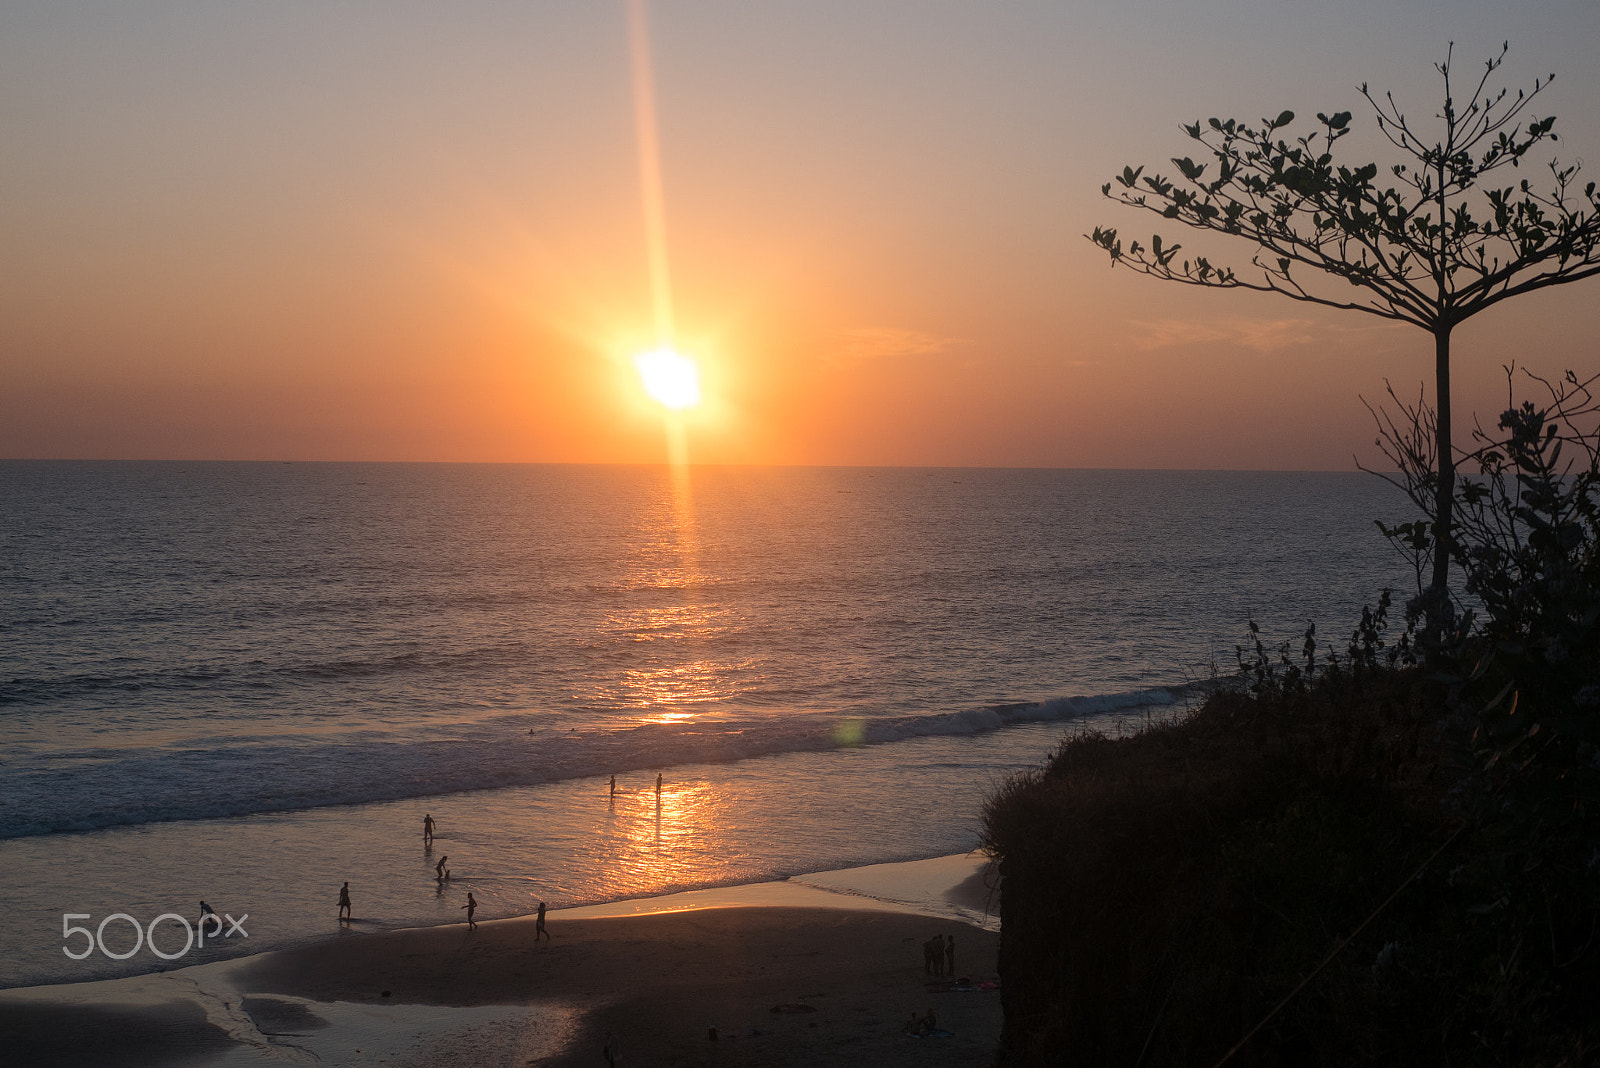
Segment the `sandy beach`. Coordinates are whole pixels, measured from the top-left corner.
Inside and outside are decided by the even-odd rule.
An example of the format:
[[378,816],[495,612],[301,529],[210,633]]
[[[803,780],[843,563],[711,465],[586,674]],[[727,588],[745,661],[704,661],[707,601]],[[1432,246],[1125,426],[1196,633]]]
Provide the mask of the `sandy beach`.
[[[888,865],[853,888],[768,884],[550,914],[550,939],[538,940],[530,918],[375,933],[354,932],[309,946],[222,963],[103,983],[0,992],[0,1047],[22,1064],[111,1066],[308,1064],[471,1065],[601,1065],[612,1035],[624,1065],[966,1065],[987,1063],[997,1041],[1001,1019],[995,969],[998,934],[958,918],[976,899],[972,860],[920,862],[946,877],[967,875],[938,893],[952,912],[942,916],[871,896],[866,889],[910,883],[916,866]],[[935,934],[955,938],[957,982],[931,980],[924,972],[922,944]],[[907,1019],[933,1011],[938,1037],[907,1035]]]

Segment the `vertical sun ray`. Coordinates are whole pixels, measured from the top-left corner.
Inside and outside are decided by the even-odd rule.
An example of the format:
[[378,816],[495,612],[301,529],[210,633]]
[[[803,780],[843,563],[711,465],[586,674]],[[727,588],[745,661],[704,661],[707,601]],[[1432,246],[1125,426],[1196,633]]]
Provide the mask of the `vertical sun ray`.
[[697,569],[698,541],[689,464],[689,449],[682,411],[698,403],[700,396],[695,364],[675,351],[675,327],[668,258],[658,130],[646,0],[628,0],[628,15],[640,181],[657,349],[636,357],[636,365],[647,392],[663,404],[672,508],[671,520],[680,550],[685,587],[691,587],[699,581]]
[[659,144],[646,0],[628,0],[629,27],[641,193],[645,225],[653,308],[658,345],[669,350],[676,341],[667,251]]

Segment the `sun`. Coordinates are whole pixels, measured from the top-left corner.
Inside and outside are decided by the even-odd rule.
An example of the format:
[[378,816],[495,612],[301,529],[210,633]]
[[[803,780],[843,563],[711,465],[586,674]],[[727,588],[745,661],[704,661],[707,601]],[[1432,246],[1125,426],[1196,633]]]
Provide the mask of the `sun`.
[[650,396],[669,409],[681,410],[696,406],[701,399],[698,369],[693,361],[669,348],[664,347],[637,355],[634,361],[645,390]]

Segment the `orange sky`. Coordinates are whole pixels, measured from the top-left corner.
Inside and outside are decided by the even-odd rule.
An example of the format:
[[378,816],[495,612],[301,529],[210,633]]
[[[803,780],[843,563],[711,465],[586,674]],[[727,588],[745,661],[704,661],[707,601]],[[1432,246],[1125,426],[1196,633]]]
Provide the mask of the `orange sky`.
[[[1373,436],[1358,394],[1376,398],[1387,375],[1410,391],[1431,368],[1431,339],[1410,328],[1247,294],[1192,291],[1113,270],[1080,235],[1100,224],[1149,229],[1097,190],[1124,163],[1157,163],[1188,150],[1177,124],[1202,116],[1349,109],[1364,119],[1355,84],[1392,87],[1419,112],[1437,106],[1430,67],[1451,37],[1468,67],[1510,38],[1509,85],[1557,70],[1544,112],[1558,114],[1562,156],[1599,159],[1600,7],[1590,3],[1368,3],[1170,2],[868,3],[657,0],[650,9],[667,238],[679,346],[701,362],[706,402],[689,417],[690,453],[697,462],[1347,469]],[[660,462],[666,449],[660,410],[640,392],[630,357],[654,342],[624,4],[221,4],[196,2],[7,4],[0,26],[0,457]],[[1491,409],[1501,398],[1498,365],[1513,357],[1545,371],[1599,366],[1600,281],[1509,302],[1456,331],[1457,407]]]

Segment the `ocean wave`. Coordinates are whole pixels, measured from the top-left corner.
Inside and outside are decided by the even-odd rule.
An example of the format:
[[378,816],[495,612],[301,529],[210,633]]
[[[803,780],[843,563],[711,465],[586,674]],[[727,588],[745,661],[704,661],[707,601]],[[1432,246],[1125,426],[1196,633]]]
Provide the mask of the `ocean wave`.
[[341,740],[316,737],[233,738],[223,747],[60,750],[0,766],[0,839],[89,830],[146,823],[235,817],[429,796],[657,769],[695,763],[721,763],[777,754],[912,741],[918,738],[975,735],[1021,724],[1080,722],[1087,726],[1111,725],[1142,716],[1161,716],[1199,692],[1197,683],[1031,702],[1015,702],[926,715],[857,716],[804,713],[564,729],[546,726],[551,717],[507,715],[454,728],[448,737],[402,738],[366,733]]
[[225,693],[231,689],[268,687],[291,694],[297,686],[356,680],[400,678],[418,675],[443,675],[473,669],[488,671],[526,661],[535,651],[525,642],[456,651],[373,651],[366,654],[324,659],[287,660],[279,656],[270,661],[257,658],[244,661],[217,659],[202,663],[163,663],[120,670],[89,670],[57,674],[16,675],[0,679],[0,705],[59,705],[110,694],[147,694],[203,692]]

